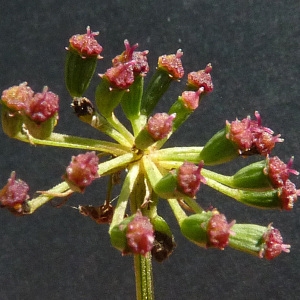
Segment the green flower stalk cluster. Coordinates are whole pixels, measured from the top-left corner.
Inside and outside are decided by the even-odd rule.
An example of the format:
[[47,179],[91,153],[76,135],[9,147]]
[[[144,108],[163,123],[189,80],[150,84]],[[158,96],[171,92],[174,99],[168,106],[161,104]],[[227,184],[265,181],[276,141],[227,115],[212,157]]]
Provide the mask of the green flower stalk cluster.
[[[167,223],[159,214],[157,207],[159,201],[167,201],[176,217],[182,233],[186,238],[203,248],[218,248],[222,250],[228,246],[261,257],[272,259],[282,252],[289,252],[289,245],[284,244],[279,231],[270,225],[239,224],[236,220],[228,223],[226,217],[216,209],[206,211],[201,205],[201,199],[195,199],[200,186],[204,184],[244,204],[262,208],[273,208],[291,210],[300,193],[289,179],[290,174],[299,174],[292,167],[293,158],[286,164],[277,157],[272,157],[271,153],[277,142],[283,142],[279,135],[275,135],[271,129],[263,126],[259,113],[255,112],[256,119],[246,118],[225,123],[223,128],[213,136],[203,147],[194,146],[163,148],[165,143],[199,106],[204,96],[213,90],[211,63],[202,70],[190,72],[187,76],[186,88],[166,112],[153,112],[164,94],[171,85],[183,78],[184,70],[181,59],[183,53],[180,49],[174,54],[160,56],[156,70],[144,89],[144,79],[149,70],[147,59],[148,51],[137,51],[138,43],[132,46],[125,40],[125,50],[112,59],[112,66],[99,76],[99,83],[96,89],[94,100],[87,99],[84,94],[88,88],[103,49],[95,38],[99,34],[91,32],[88,26],[86,34],[75,35],[69,39],[65,65],[65,80],[75,114],[80,120],[90,125],[101,134],[105,134],[112,138],[111,142],[61,134],[53,132],[58,118],[58,96],[44,88],[42,93],[35,94],[26,82],[3,91],[1,99],[2,111],[2,128],[9,137],[33,144],[79,149],[87,152],[73,157],[62,178],[62,182],[47,191],[40,191],[38,197],[30,198],[28,194],[29,188],[25,182],[17,180],[14,172],[0,193],[0,205],[19,215],[28,215],[55,197],[64,197],[75,192],[83,193],[93,180],[100,180],[104,176],[110,176],[105,203],[98,207],[89,205],[79,205],[79,212],[100,224],[108,224],[112,245],[124,254],[142,255],[148,259],[151,255],[159,261],[166,260],[175,248],[174,237]],[[261,156],[262,160],[244,167],[233,175],[225,175],[214,172],[206,167],[227,163],[241,156],[245,158],[251,155]],[[121,171],[126,174],[116,205],[111,204],[112,190],[119,181]],[[120,105],[131,125],[131,129],[123,125],[115,114],[115,110]]]

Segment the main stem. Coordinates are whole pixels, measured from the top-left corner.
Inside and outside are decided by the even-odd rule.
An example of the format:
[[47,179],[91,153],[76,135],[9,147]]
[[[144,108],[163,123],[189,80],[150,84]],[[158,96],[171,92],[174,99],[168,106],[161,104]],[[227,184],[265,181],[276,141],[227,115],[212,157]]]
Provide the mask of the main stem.
[[135,271],[136,287],[136,299],[139,300],[153,300],[154,298],[153,280],[152,265],[152,259],[150,251],[146,256],[138,255],[139,254],[134,255],[134,267]]
[[[134,268],[135,272],[136,292],[136,300],[153,300],[154,298],[153,280],[152,265],[152,257],[150,251],[145,256],[137,254],[134,255]],[[132,214],[136,213],[137,209],[140,209],[144,201],[147,196],[147,189],[145,185],[145,180],[144,175],[141,171],[135,180],[135,184],[131,193],[130,198],[130,209]]]

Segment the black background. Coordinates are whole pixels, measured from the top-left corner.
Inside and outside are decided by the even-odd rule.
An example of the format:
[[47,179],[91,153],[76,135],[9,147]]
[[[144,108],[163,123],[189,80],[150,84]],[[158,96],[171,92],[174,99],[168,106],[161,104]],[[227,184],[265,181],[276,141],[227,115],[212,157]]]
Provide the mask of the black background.
[[[203,145],[213,133],[223,127],[226,119],[243,118],[257,110],[261,113],[264,124],[283,136],[286,142],[277,146],[274,153],[286,162],[291,155],[295,155],[295,168],[300,170],[299,149],[299,80],[300,10],[299,1],[206,1],[202,0],[144,1],[73,1],[67,0],[19,1],[2,2],[0,13],[0,89],[4,90],[10,86],[26,81],[37,92],[45,85],[60,96],[60,118],[56,132],[99,138],[104,137],[78,121],[69,107],[71,100],[64,87],[63,70],[66,46],[71,35],[85,32],[86,25],[90,25],[93,31],[101,31],[98,40],[104,48],[102,55],[106,58],[99,63],[98,73],[104,72],[113,57],[123,51],[123,41],[126,37],[132,43],[140,42],[140,50],[148,49],[150,65],[153,71],[159,55],[173,53],[179,48],[183,49],[184,55],[182,59],[186,72],[201,69],[210,61],[213,67],[214,92],[204,99],[197,111],[183,127],[174,136],[168,145]],[[31,216],[17,218],[2,209],[0,220],[0,299],[135,299],[135,290],[132,257],[124,257],[110,245],[107,226],[99,225],[80,215],[69,206],[81,204],[98,204],[105,199],[105,178],[92,185],[83,195],[73,196],[66,207],[59,209],[46,205]],[[229,220],[235,219],[240,223],[253,223],[267,225],[271,222],[281,231],[285,242],[292,245],[290,254],[283,254],[272,261],[265,261],[231,249],[223,251],[201,249],[190,243],[182,237],[169,207],[162,202],[159,208],[161,213],[171,224],[178,246],[173,255],[163,264],[154,263],[155,293],[158,299],[295,299],[300,294],[299,281],[300,277],[299,202],[291,212],[263,211],[245,207],[203,185],[198,197],[204,208],[213,205],[226,214]],[[73,150],[36,147],[10,139],[1,132],[0,169],[0,184],[4,185],[12,170],[31,185],[31,192],[46,189],[59,182],[71,156],[80,152]],[[165,112],[183,88],[185,80],[178,84],[174,84],[156,110]],[[241,159],[236,163],[220,168],[223,173],[231,173],[247,162]],[[96,76],[87,95],[93,99],[93,92],[98,80]]]

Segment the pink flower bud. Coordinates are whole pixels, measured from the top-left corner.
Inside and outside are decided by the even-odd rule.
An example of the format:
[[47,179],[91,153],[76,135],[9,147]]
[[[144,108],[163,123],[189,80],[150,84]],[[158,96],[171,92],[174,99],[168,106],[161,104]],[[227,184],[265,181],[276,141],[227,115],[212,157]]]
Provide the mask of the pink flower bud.
[[71,188],[75,191],[83,192],[85,188],[91,184],[93,180],[99,177],[98,172],[98,167],[99,159],[95,152],[87,152],[84,154],[80,154],[76,156],[73,156],[70,165],[66,169],[66,173],[63,177],[70,185]]
[[132,221],[128,224],[126,235],[128,245],[133,253],[137,254],[146,255],[152,249],[154,241],[154,230],[152,225],[150,221],[147,217],[143,216],[141,212],[138,210],[135,216]]
[[175,114],[169,115],[166,113],[156,113],[154,116],[150,117],[147,124],[146,129],[154,140],[157,141],[167,137],[168,135],[172,130],[173,121],[175,117]]
[[123,89],[128,89],[130,86],[134,81],[134,77],[133,68],[136,62],[132,60],[123,64],[119,64],[113,67],[108,69],[104,75],[108,80],[110,84],[111,88],[115,88],[125,90]]
[[12,172],[7,184],[4,186],[0,192],[0,202],[2,207],[6,207],[13,208],[17,211],[21,211],[21,206],[25,201],[29,199],[28,190],[29,192],[29,186],[23,181],[19,179],[17,181],[15,172]]
[[274,228],[271,226],[269,226],[267,231],[266,232],[263,236],[264,243],[264,247],[259,254],[261,258],[264,257],[269,260],[274,258],[278,256],[282,251],[288,253],[290,252],[290,245],[284,244],[283,245],[283,240],[279,230]]
[[182,78],[184,74],[184,71],[181,60],[181,55],[182,57],[183,53],[181,49],[179,49],[176,54],[166,55],[160,56],[158,60],[158,68],[162,69],[168,72],[171,77],[176,80]]
[[202,87],[204,88],[204,92],[207,93],[212,91],[213,90],[213,86],[212,79],[210,73],[212,69],[212,68],[211,64],[208,64],[204,70],[201,70],[197,72],[190,72],[188,75],[188,85],[192,86],[198,89]]
[[17,111],[21,111],[25,109],[28,105],[32,98],[34,93],[32,89],[28,86],[27,87],[27,82],[23,82],[18,86],[14,86],[7,89],[3,91],[2,96],[1,98],[3,102],[8,108],[13,109]]
[[211,217],[211,218],[208,223],[207,228],[207,233],[209,241],[208,240],[207,246],[210,247],[215,247],[223,250],[228,244],[229,242],[229,236],[234,233],[229,229],[235,224],[235,220],[230,223],[227,222],[225,215],[221,214],[216,214]]
[[181,96],[185,107],[191,110],[196,110],[199,104],[199,96],[204,92],[204,88],[202,87],[197,90],[199,91],[184,91]]
[[38,123],[39,123],[43,122],[54,116],[58,111],[59,107],[58,103],[59,101],[59,97],[55,94],[52,92],[48,91],[48,87],[46,85],[41,93],[36,93],[25,108],[25,112],[28,117],[32,120]]
[[188,162],[184,162],[179,168],[178,171],[178,175],[177,179],[179,188],[183,193],[191,197],[194,197],[198,191],[200,187],[200,182],[205,180],[201,175],[200,173],[203,166],[201,162],[198,166],[192,163]]
[[75,49],[82,57],[97,56],[99,59],[103,48],[102,47],[96,40],[97,39],[93,38],[99,34],[99,32],[93,32],[91,31],[89,25],[87,28],[87,33],[85,34],[78,34],[73,36],[69,39],[70,45],[73,49]]

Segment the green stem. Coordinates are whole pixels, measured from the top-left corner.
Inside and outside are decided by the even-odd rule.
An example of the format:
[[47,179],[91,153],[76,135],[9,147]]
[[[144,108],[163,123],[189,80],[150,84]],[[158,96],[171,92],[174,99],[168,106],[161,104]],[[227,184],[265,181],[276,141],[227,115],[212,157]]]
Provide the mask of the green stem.
[[182,161],[180,162],[188,161],[194,163],[199,163],[200,161],[200,154],[203,147],[176,147],[172,148],[167,148],[155,151],[155,152],[150,154],[153,161]]
[[27,207],[26,214],[31,214],[37,209],[48,202],[55,197],[55,194],[58,194],[66,192],[70,190],[69,187],[69,185],[65,182],[63,182],[55,186],[51,189],[47,191],[47,194],[43,194],[27,202]]
[[187,216],[186,214],[178,202],[178,200],[176,199],[168,199],[168,202],[176,218],[178,223],[181,224],[181,223]]
[[25,134],[19,133],[14,137],[21,141],[33,144],[49,146],[61,147],[66,148],[81,149],[93,151],[98,151],[112,154],[116,156],[124,154],[128,152],[130,148],[115,143],[92,139],[66,135],[67,134],[52,133],[49,138],[45,139],[37,139],[31,136]]
[[206,178],[213,179],[211,180],[217,181],[225,185],[229,186],[233,184],[232,181],[232,176],[228,176],[217,173],[203,168],[201,171],[201,175],[202,175]]
[[152,265],[152,259],[150,251],[146,256],[138,255],[134,255],[134,264],[136,283],[136,299],[139,300],[153,300],[154,298],[153,280]]
[[121,134],[127,141],[130,145],[133,145],[134,141],[134,137],[133,136],[127,129],[117,118],[114,114],[113,112],[111,116],[106,118],[109,123],[119,132],[121,133]]
[[184,197],[184,200],[189,207],[196,213],[201,213],[203,212],[203,208],[196,202],[196,199],[193,199],[189,197]]
[[131,167],[128,172],[123,184],[113,216],[112,223],[111,221],[109,232],[115,226],[119,224],[124,218],[125,213],[126,211],[128,200],[129,199],[134,187],[137,178],[140,170],[139,163],[134,163]]

